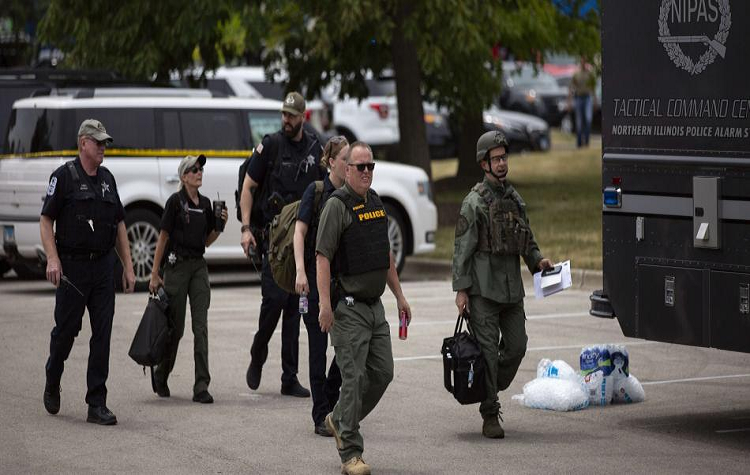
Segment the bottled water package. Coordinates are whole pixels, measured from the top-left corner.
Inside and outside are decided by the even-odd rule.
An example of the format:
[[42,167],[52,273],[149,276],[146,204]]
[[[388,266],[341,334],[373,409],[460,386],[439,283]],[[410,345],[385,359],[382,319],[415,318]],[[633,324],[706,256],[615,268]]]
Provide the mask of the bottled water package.
[[541,377],[533,380],[525,384],[523,390],[523,403],[526,407],[559,411],[570,411],[583,409],[587,407],[589,403],[589,399],[581,384],[570,380],[547,377]]
[[612,373],[613,367],[610,352],[611,345],[601,344],[582,348],[580,355],[580,364],[581,374],[584,376],[597,371],[602,371],[606,377]]
[[645,393],[643,387],[636,377],[631,374],[626,378],[618,379],[615,383],[612,398],[612,403],[630,403],[641,402],[645,400]]
[[580,384],[582,383],[582,379],[579,373],[563,360],[556,360],[552,361],[546,358],[539,361],[537,368],[537,378],[553,378],[569,380]]
[[598,405],[602,406],[610,403],[612,399],[614,380],[612,375],[605,376],[603,371],[598,370],[593,372],[589,373],[584,376],[584,384],[590,405]]

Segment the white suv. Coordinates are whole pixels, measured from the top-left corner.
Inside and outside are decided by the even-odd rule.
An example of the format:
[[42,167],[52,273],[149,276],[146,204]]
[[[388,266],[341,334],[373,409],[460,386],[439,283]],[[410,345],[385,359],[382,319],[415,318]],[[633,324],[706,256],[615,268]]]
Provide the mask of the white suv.
[[[121,200],[126,210],[126,222],[137,279],[142,289],[147,283],[150,275],[160,219],[165,201],[178,187],[177,165],[184,155],[202,153],[208,157],[201,193],[213,200],[223,198],[231,209],[240,165],[264,135],[280,129],[280,101],[261,99],[194,97],[200,93],[186,91],[181,98],[178,92],[172,92],[170,98],[148,90],[125,92],[82,90],[77,95],[37,97],[19,100],[14,104],[4,150],[0,160],[0,227],[4,233],[0,256],[8,260],[20,276],[42,271],[41,262],[43,256],[38,224],[42,201],[52,171],[77,155],[76,136],[78,124],[86,118],[100,119],[116,142],[107,150],[104,165],[115,175]],[[420,168],[392,163],[379,163],[372,186],[383,198],[389,217],[389,232],[393,249],[401,269],[406,255],[433,251],[437,217],[427,175]],[[242,263],[245,259],[239,244],[239,224],[231,210],[225,233],[205,252],[208,263]]]

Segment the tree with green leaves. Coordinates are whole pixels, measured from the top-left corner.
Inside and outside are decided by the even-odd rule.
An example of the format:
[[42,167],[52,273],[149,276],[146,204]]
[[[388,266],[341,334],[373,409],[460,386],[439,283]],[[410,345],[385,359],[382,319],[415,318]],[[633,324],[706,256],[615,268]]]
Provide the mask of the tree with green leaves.
[[64,67],[95,69],[110,69],[130,78],[168,80],[171,70],[181,71],[192,66],[196,52],[208,70],[219,66],[223,28],[230,17],[230,1],[214,0],[134,0],[122,1],[50,0],[49,8],[40,24],[40,35],[43,40],[52,43],[65,52]]
[[493,48],[499,45],[511,51],[518,59],[535,59],[538,53],[551,49],[598,49],[598,28],[586,28],[584,36],[577,30],[586,25],[582,19],[565,13],[548,0],[499,0],[488,2],[477,0],[316,0],[261,2],[260,14],[268,27],[262,41],[265,48],[264,63],[268,68],[283,67],[289,71],[289,88],[304,88],[311,96],[334,75],[342,80],[342,93],[362,98],[366,93],[364,81],[367,70],[377,74],[392,66],[396,79],[401,139],[399,160],[422,167],[430,174],[429,157],[424,124],[423,99],[446,107],[455,119],[459,152],[459,175],[476,175],[475,154],[476,139],[483,131],[482,110],[497,99],[500,89],[502,68],[498,58],[493,55]]

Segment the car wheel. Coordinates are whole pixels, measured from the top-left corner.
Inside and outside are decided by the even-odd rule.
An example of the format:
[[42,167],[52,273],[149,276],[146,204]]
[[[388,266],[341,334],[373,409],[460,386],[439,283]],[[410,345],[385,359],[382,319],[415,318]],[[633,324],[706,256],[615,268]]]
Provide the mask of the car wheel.
[[[125,221],[127,233],[134,270],[136,283],[136,290],[144,290],[148,288],[154,260],[154,256],[159,233],[159,217],[151,211],[143,209],[135,209],[127,212]],[[118,274],[116,265],[115,283],[121,288],[121,270]]]
[[4,259],[0,259],[0,278],[2,278],[11,268],[10,264]]
[[31,264],[16,262],[11,265],[17,276],[21,280],[35,280],[42,279],[46,277],[46,267],[44,267],[40,264]]
[[397,272],[400,273],[405,263],[406,257],[406,227],[404,219],[399,211],[395,206],[385,203],[384,206],[388,219],[388,235],[392,252],[393,252]]

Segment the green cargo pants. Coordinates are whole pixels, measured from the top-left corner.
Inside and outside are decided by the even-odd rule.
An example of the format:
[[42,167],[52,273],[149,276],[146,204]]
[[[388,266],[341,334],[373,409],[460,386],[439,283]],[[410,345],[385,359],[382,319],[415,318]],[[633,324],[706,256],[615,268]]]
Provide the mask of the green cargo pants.
[[194,337],[195,382],[193,389],[194,395],[207,390],[210,380],[208,360],[208,347],[207,314],[210,303],[210,289],[206,261],[202,258],[195,259],[179,260],[174,264],[166,264],[164,271],[164,287],[169,299],[169,317],[174,327],[164,360],[155,368],[155,379],[165,383],[174,366],[180,340],[184,333],[186,313],[186,303],[189,295],[190,302],[192,329]]
[[340,301],[336,307],[334,315],[334,324],[331,330],[331,340],[335,350],[336,360],[341,372],[342,382],[339,400],[333,410],[333,422],[342,440],[342,448],[339,452],[342,462],[356,456],[361,456],[364,450],[363,439],[359,431],[359,423],[375,408],[393,377],[393,360],[389,327],[385,317],[382,303],[379,299],[372,306],[358,301],[351,307]]
[[486,362],[485,374],[487,385],[487,398],[480,405],[480,413],[484,417],[498,414],[500,407],[498,396],[498,392],[507,389],[513,380],[525,354],[528,340],[525,328],[525,315],[523,302],[501,304],[478,295],[471,295],[469,305],[471,326],[479,343]]

